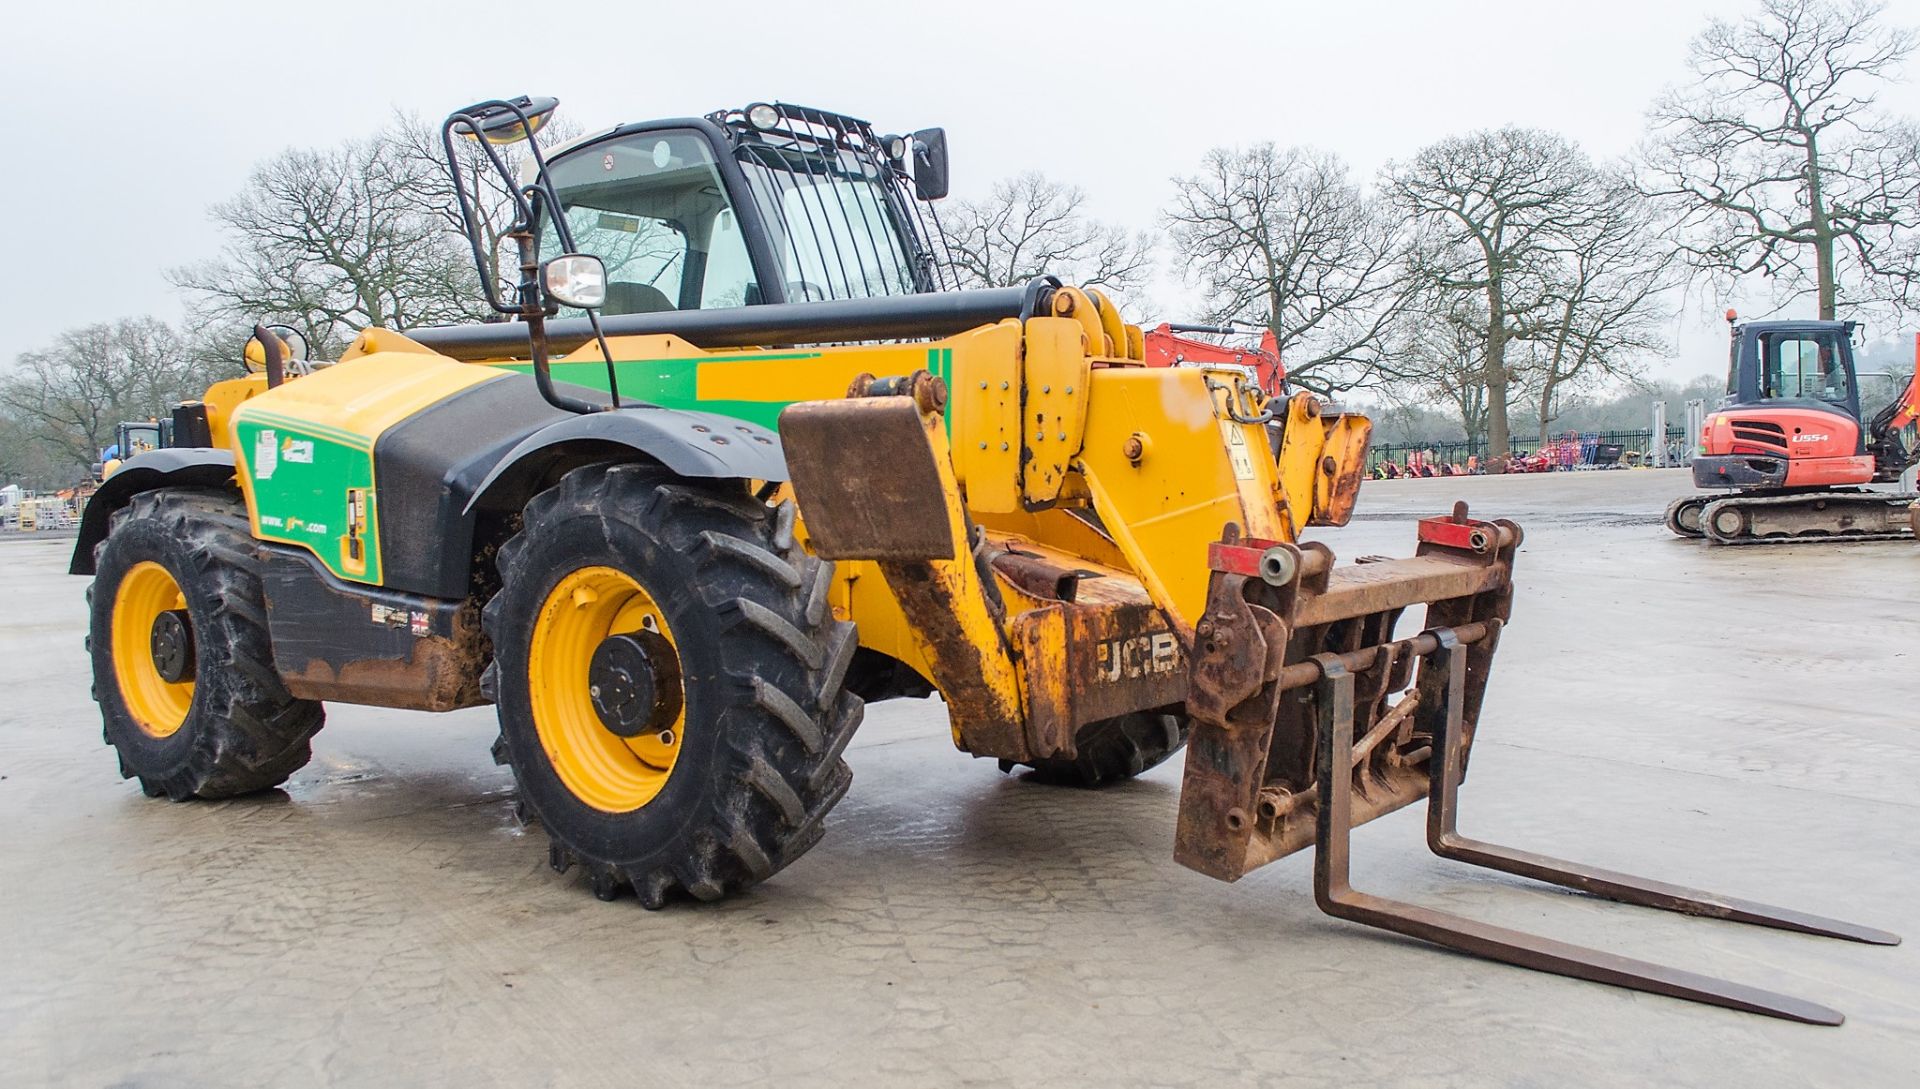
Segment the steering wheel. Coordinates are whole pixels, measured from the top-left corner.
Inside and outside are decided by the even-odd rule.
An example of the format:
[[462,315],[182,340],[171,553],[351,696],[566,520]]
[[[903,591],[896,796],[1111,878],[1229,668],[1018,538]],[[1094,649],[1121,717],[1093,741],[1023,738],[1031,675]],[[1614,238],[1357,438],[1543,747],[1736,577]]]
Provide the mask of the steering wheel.
[[826,290],[815,284],[804,280],[791,280],[786,283],[786,293],[789,302],[810,301],[826,301],[832,297]]

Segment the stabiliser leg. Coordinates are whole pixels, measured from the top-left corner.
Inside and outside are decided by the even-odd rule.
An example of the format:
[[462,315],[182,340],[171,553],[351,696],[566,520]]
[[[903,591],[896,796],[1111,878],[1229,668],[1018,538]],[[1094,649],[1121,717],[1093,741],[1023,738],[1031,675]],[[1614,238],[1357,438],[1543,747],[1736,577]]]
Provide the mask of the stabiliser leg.
[[[1838,1011],[1794,997],[1484,923],[1453,914],[1356,891],[1349,884],[1349,852],[1353,791],[1350,757],[1353,741],[1354,677],[1336,655],[1315,656],[1322,672],[1318,703],[1318,791],[1315,899],[1325,913],[1493,960],[1607,984],[1812,1024],[1839,1025],[1845,1019]],[[1459,724],[1464,660],[1450,631],[1438,630],[1444,661],[1433,663],[1450,671],[1448,723]],[[1440,806],[1442,780],[1453,780],[1451,765],[1458,763],[1458,729],[1450,729],[1432,758],[1434,787],[1429,806]],[[1442,758],[1447,744],[1455,746],[1453,760]]]

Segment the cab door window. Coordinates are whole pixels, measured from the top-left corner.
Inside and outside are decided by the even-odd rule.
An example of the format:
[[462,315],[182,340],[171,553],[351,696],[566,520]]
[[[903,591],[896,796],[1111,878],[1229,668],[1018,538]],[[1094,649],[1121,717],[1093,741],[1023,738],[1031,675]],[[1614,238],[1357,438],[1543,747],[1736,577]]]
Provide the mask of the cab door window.
[[1848,369],[1836,337],[1829,333],[1789,333],[1769,335],[1762,340],[1763,395],[1768,398],[1815,399],[1838,403],[1849,403],[1852,393]]
[[[551,165],[551,175],[578,250],[600,257],[608,270],[607,302],[601,313],[611,315],[732,307],[758,300],[751,262],[706,140],[693,131],[669,130],[635,134],[578,148]],[[543,231],[542,253],[551,256],[560,252],[557,236],[549,224]]]

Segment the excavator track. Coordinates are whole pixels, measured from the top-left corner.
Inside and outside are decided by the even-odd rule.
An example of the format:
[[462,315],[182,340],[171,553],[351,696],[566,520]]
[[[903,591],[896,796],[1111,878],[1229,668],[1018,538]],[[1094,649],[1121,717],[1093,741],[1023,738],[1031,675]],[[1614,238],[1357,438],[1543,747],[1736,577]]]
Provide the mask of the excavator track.
[[1805,542],[1837,542],[1915,539],[1920,516],[1915,507],[1920,495],[1910,493],[1848,492],[1833,491],[1771,496],[1734,496],[1709,502],[1699,516],[1707,540],[1718,545],[1757,545]]

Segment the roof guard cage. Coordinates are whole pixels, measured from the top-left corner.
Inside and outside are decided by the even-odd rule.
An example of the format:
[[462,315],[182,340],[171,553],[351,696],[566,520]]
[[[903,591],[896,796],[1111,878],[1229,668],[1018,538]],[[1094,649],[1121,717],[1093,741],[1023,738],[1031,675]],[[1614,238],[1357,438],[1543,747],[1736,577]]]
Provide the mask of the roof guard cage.
[[774,241],[775,255],[789,266],[788,301],[801,302],[952,290],[957,286],[933,204],[917,199],[903,159],[896,159],[866,121],[823,110],[783,103],[761,103],[706,115],[735,138],[735,156],[748,174],[752,198],[778,237]]

